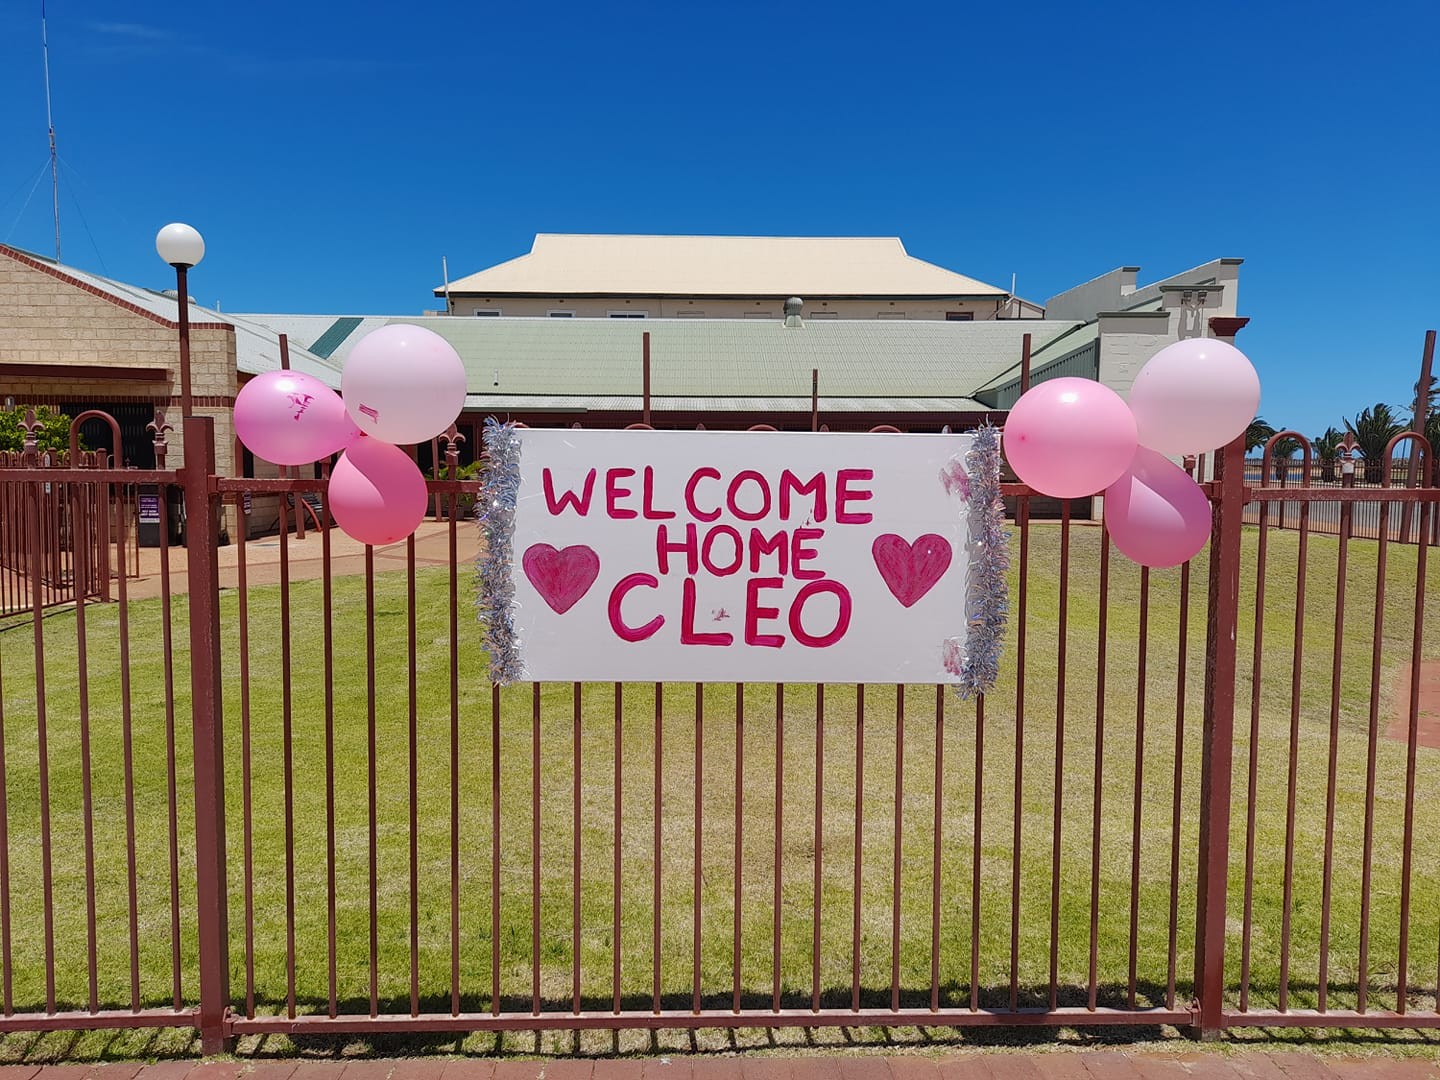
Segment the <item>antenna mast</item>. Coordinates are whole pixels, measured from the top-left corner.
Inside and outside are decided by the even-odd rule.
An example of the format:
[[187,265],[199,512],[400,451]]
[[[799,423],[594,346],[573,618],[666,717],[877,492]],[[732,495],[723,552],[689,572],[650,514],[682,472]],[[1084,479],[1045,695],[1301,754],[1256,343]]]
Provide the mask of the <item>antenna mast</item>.
[[44,66],[46,105],[52,180],[52,201],[55,237],[55,258],[58,263],[61,259],[61,243],[58,192],[58,157],[51,99],[48,41],[45,0],[42,0],[42,47]]

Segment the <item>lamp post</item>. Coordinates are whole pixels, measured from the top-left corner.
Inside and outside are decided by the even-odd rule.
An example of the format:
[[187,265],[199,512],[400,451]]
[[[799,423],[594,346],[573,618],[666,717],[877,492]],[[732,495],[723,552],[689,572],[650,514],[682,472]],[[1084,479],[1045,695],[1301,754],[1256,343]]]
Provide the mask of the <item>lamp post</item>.
[[170,223],[158,231],[156,238],[156,250],[163,260],[175,268],[177,277],[177,291],[182,417],[189,417],[192,413],[192,403],[187,280],[187,270],[202,261],[205,250],[203,238],[193,227],[182,223]]

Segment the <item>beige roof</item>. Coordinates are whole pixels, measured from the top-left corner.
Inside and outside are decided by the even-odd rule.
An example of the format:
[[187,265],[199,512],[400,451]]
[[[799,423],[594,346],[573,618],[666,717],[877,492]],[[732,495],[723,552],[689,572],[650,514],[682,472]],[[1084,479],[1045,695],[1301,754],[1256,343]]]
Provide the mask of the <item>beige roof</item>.
[[1006,296],[1006,291],[910,256],[898,238],[756,237],[537,234],[530,253],[450,283],[451,295],[640,296],[832,297],[913,297]]

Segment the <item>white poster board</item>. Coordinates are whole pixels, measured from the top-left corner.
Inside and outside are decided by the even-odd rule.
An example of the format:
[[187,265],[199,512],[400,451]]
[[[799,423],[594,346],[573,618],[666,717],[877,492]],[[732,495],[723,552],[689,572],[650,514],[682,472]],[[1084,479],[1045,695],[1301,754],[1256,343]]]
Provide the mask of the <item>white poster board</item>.
[[765,681],[925,683],[957,681],[945,661],[947,646],[964,637],[968,530],[962,463],[972,436],[946,435],[522,429],[513,541],[516,633],[527,679],[550,681]]

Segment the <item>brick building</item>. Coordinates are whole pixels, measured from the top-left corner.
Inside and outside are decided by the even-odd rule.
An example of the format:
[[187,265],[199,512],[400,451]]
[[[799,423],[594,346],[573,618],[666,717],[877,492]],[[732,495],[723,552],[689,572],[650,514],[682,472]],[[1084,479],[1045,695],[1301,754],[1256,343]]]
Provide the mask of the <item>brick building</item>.
[[[0,407],[45,404],[73,416],[94,408],[114,415],[121,427],[122,446],[113,448],[111,430],[101,421],[88,421],[81,432],[89,449],[108,449],[122,466],[154,467],[153,437],[146,427],[162,409],[169,424],[167,467],[184,463],[184,442],[181,428],[177,309],[175,296],[107,279],[9,246],[0,245]],[[214,417],[219,470],[232,475],[238,465],[231,413],[238,387],[249,376],[280,367],[279,335],[267,328],[190,303],[192,396],[196,415]],[[291,365],[338,385],[338,369],[297,346],[290,351]]]

